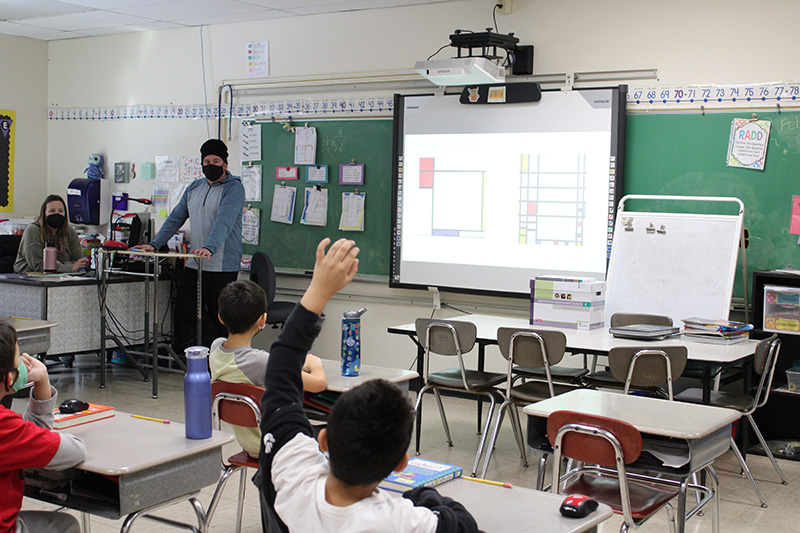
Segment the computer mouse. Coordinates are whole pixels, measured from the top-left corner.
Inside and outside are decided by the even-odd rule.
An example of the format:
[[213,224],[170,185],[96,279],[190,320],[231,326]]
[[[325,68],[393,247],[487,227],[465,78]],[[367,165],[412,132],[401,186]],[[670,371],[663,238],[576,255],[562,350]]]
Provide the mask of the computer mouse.
[[566,497],[559,508],[560,513],[564,516],[574,518],[582,518],[594,512],[598,507],[598,502],[588,496],[580,494],[574,494]]
[[67,399],[62,402],[59,406],[59,412],[63,414],[77,413],[88,409],[90,405],[86,402],[78,399]]

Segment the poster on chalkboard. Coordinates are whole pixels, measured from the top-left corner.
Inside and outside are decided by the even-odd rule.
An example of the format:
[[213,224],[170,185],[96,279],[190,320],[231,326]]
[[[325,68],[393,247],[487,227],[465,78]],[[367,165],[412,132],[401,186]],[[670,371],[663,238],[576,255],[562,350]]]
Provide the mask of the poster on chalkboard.
[[732,122],[728,151],[727,166],[753,169],[763,171],[765,167],[765,162],[771,127],[771,120],[765,120],[734,118]]

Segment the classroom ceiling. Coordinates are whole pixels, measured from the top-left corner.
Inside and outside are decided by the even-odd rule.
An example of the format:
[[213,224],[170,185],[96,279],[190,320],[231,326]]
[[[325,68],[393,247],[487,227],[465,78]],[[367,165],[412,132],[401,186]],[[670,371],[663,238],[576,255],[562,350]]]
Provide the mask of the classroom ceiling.
[[160,0],[0,0],[0,33],[49,41],[125,33],[291,17],[316,14],[392,8],[402,6],[439,3],[451,0]]

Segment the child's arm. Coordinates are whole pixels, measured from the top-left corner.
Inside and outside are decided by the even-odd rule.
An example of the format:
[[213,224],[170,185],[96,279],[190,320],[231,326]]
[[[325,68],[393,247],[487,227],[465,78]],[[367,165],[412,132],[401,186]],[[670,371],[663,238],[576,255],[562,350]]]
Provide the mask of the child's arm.
[[412,501],[415,506],[426,507],[438,515],[437,533],[471,533],[479,531],[476,521],[463,505],[448,497],[442,496],[433,487],[418,487],[404,493],[403,497]]
[[302,379],[304,390],[308,392],[315,393],[324,391],[327,386],[327,377],[323,366],[320,359],[312,354],[307,354],[303,368]]

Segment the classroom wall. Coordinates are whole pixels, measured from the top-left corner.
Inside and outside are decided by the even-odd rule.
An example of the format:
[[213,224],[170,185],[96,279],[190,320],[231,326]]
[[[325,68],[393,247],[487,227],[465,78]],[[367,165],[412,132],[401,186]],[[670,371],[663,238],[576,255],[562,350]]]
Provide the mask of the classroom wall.
[[0,108],[16,111],[16,125],[14,176],[14,211],[0,213],[0,219],[37,215],[43,199],[41,192],[47,185],[48,141],[47,116],[48,66],[47,59],[48,43],[39,40],[5,35],[0,35],[0,76]]
[[[216,102],[220,80],[245,78],[245,47],[249,41],[269,40],[270,76],[279,77],[406,69],[444,45],[455,28],[481,31],[492,25],[491,0],[467,0],[434,4],[213,26],[50,42],[49,48],[49,102],[65,107]],[[797,64],[784,53],[800,46],[800,33],[793,27],[800,18],[800,4],[789,0],[767,0],[755,5],[744,0],[716,1],[631,2],[623,0],[514,0],[512,15],[497,15],[500,33],[514,32],[524,44],[535,45],[535,73],[657,68],[661,80],[636,84],[668,85],[710,83],[728,84],[800,79]],[[63,190],[71,178],[83,175],[89,153],[104,152],[109,173],[114,161],[152,161],[154,155],[194,155],[205,138],[216,136],[216,122],[199,120],[136,120],[103,122],[49,121],[48,190]],[[329,321],[314,351],[324,357],[337,357],[339,341],[338,321],[342,311],[366,305],[371,309],[364,317],[364,360],[369,363],[409,367],[415,356],[412,343],[403,337],[386,337],[386,327],[432,314],[427,292],[390,290],[385,284],[356,283],[328,308]],[[444,301],[465,310],[525,315],[527,302],[445,294]],[[279,281],[282,299],[296,299],[307,283],[307,278],[282,277]],[[136,178],[132,183],[115,189],[148,195],[152,184]],[[267,346],[275,333],[268,330],[257,338],[257,345]],[[231,155],[231,171],[239,172],[237,156]],[[457,315],[457,311],[441,310],[435,316]],[[436,57],[449,57],[446,50]],[[499,361],[489,366],[503,367]]]

